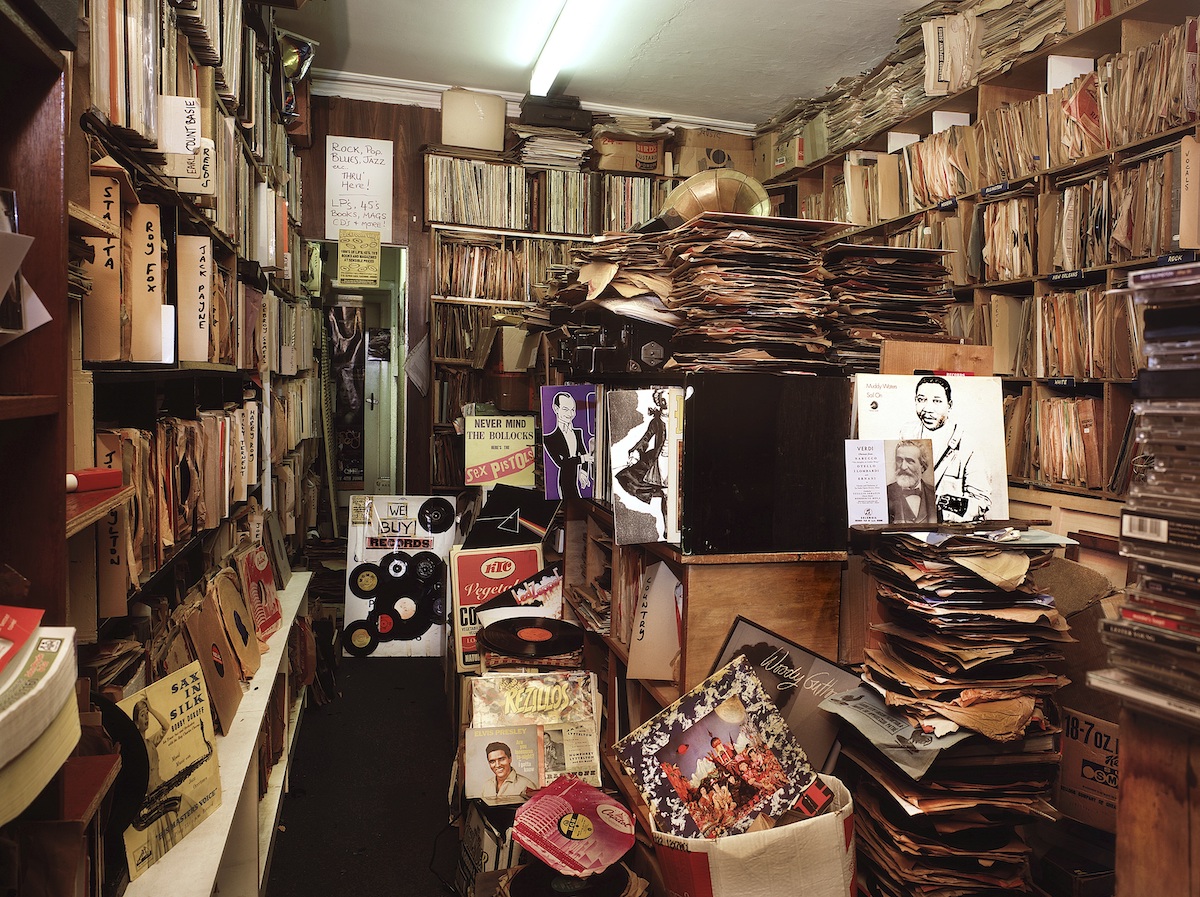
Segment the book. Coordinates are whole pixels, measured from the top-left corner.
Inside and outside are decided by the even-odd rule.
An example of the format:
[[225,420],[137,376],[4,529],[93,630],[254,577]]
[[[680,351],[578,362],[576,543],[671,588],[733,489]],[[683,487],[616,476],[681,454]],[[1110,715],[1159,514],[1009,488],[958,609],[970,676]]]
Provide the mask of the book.
[[656,829],[675,836],[714,838],[744,832],[760,817],[773,821],[792,809],[805,818],[830,810],[834,795],[822,781],[745,656],[739,655],[681,698],[615,744],[616,755],[645,798]]
[[529,797],[531,792],[545,786],[544,732],[541,726],[526,723],[526,725],[477,728],[467,728],[465,735],[464,749],[465,761],[464,796],[469,799],[480,799],[489,804],[519,804]]
[[48,724],[41,728],[29,744],[0,768],[0,826],[5,825],[24,811],[50,781],[70,755],[79,741],[80,725],[77,700],[73,691],[51,711]]
[[42,609],[0,605],[0,692],[4,689],[15,674],[21,669],[36,643],[31,637],[35,632],[44,613]]
[[67,695],[73,695],[77,672],[75,652],[75,630],[70,627],[39,627],[31,637],[33,648],[25,661],[0,695],[0,766],[6,764],[31,745],[54,719]]
[[194,661],[117,704],[133,721],[144,742],[145,752],[126,761],[145,765],[148,772],[145,789],[133,822],[122,832],[131,881],[141,875],[222,804],[212,713],[200,661]]
[[594,672],[572,670],[529,674],[509,673],[488,674],[471,680],[471,728],[525,725],[540,725],[543,730],[544,775],[546,784],[565,774],[574,775],[594,785],[600,786],[599,724],[601,717],[601,705]]

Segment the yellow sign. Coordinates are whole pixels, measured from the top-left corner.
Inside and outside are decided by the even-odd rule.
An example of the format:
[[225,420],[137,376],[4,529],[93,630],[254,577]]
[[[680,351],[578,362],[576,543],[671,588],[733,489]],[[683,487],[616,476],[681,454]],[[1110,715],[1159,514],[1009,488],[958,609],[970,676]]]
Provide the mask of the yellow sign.
[[381,244],[381,232],[376,230],[362,230],[340,229],[338,233],[338,282],[340,286],[353,286],[375,288],[379,287]]

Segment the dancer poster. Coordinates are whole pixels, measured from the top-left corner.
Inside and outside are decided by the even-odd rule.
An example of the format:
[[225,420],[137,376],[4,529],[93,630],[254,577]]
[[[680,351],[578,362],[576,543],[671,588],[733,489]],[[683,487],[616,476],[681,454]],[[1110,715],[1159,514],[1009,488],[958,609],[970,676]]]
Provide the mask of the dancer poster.
[[611,453],[614,536],[618,545],[654,542],[679,543],[679,514],[683,421],[683,389],[679,387],[655,387],[635,390],[613,390],[606,393]]

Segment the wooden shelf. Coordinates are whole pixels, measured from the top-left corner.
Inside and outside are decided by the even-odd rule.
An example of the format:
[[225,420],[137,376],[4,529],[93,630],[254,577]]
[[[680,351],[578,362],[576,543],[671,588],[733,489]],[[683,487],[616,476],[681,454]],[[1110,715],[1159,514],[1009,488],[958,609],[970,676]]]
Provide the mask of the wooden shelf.
[[105,220],[100,216],[74,202],[68,202],[69,222],[70,232],[79,236],[88,237],[105,237],[117,239],[121,237],[119,224]]
[[136,491],[132,484],[113,489],[66,493],[66,512],[67,516],[66,537],[70,538],[90,526],[102,520],[110,511],[131,499]]
[[115,781],[122,764],[118,753],[86,756],[76,756],[68,758],[61,772],[63,784],[60,814],[62,820],[89,823],[98,809],[102,800]]
[[[257,757],[259,735],[278,673],[286,668],[288,638],[292,623],[305,598],[312,573],[298,570],[279,596],[283,615],[282,626],[269,639],[262,663],[242,699],[229,734],[216,737],[221,789],[221,805],[170,851],[128,887],[125,897],[156,897],[167,894],[177,897],[210,897],[218,880],[230,864],[241,865],[239,856],[226,857],[226,853],[237,854],[246,850],[247,845],[237,843],[246,833],[247,826],[255,832],[253,848],[256,857],[258,822],[246,822],[242,814],[258,816]],[[259,872],[259,862],[255,859],[253,873],[257,882]],[[281,759],[278,767],[286,767],[286,759]],[[248,798],[252,800],[249,806],[243,806]]]
[[0,395],[0,420],[13,420],[54,415],[59,411],[59,397],[50,395]]

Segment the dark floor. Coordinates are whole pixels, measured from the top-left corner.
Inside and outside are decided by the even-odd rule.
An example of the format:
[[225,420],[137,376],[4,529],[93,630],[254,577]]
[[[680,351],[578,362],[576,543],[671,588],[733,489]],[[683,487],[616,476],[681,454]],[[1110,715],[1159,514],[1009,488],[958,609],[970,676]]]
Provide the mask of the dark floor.
[[323,706],[308,705],[304,712],[266,890],[266,897],[298,897],[352,894],[361,897],[432,897],[449,893],[458,850],[457,831],[448,830],[447,787],[455,749],[444,690],[441,658],[363,658],[342,658],[336,675],[342,696]]

